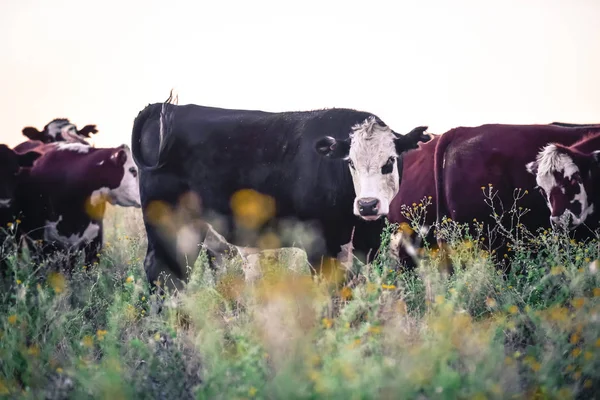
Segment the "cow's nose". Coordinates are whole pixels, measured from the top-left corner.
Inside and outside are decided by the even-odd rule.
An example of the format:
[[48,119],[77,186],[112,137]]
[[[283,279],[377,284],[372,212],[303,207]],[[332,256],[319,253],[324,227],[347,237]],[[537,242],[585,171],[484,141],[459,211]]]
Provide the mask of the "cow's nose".
[[361,216],[370,216],[377,215],[379,210],[380,202],[378,199],[369,197],[367,198],[362,198],[357,201],[358,205],[359,212]]

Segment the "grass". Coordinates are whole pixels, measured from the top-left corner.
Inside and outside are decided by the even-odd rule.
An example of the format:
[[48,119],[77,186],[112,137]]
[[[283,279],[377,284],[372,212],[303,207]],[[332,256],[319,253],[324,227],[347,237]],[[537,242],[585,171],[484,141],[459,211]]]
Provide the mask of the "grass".
[[503,276],[482,245],[483,229],[476,221],[468,227],[446,220],[436,229],[448,240],[455,274],[440,274],[440,253],[425,247],[415,271],[399,272],[385,250],[395,226],[385,229],[383,250],[373,264],[355,269],[346,286],[332,285],[317,278],[290,271],[285,265],[271,265],[259,280],[247,284],[239,268],[225,268],[214,276],[205,266],[206,257],[199,258],[187,289],[174,297],[168,295],[159,314],[157,298],[150,294],[143,269],[145,241],[139,210],[112,209],[105,228],[106,242],[99,265],[81,265],[68,274],[60,269],[61,259],[38,261],[19,259],[7,245],[3,254],[4,276],[0,293],[0,396],[7,398],[103,398],[292,399],[297,398],[382,399],[592,398],[600,392],[600,285],[598,240],[576,244],[565,233],[547,232],[527,236],[516,234],[506,257],[520,273]]

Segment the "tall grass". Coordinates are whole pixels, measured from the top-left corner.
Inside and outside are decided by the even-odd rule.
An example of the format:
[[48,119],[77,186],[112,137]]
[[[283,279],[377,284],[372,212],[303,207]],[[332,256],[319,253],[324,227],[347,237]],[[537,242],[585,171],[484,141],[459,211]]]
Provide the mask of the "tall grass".
[[4,267],[0,304],[0,396],[11,398],[153,398],[268,399],[319,398],[361,399],[438,398],[593,398],[600,389],[600,283],[598,242],[574,243],[565,233],[541,232],[526,243],[513,243],[505,259],[512,262],[512,272],[504,277],[478,237],[477,222],[468,227],[446,220],[436,229],[448,239],[454,271],[452,275],[440,273],[441,253],[428,248],[421,254],[415,271],[398,270],[385,249],[397,227],[389,226],[383,234],[384,247],[373,264],[354,269],[345,286],[331,285],[318,277],[291,270],[279,259],[266,266],[260,279],[247,283],[240,268],[232,265],[213,274],[202,256],[197,262],[186,290],[161,301],[150,294],[143,270],[144,234],[138,210],[112,209],[105,227],[105,246],[98,265],[78,265],[72,272],[62,271],[60,259],[37,261],[17,258],[11,247],[2,254]]

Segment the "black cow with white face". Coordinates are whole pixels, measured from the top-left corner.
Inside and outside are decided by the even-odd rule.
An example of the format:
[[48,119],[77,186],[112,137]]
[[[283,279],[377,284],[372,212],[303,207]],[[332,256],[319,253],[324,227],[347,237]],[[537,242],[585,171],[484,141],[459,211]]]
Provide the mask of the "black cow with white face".
[[57,118],[47,124],[41,132],[37,128],[31,127],[27,127],[23,128],[22,133],[30,140],[36,140],[45,143],[61,142],[61,141],[87,144],[86,138],[90,139],[90,134],[94,134],[98,132],[95,125],[87,125],[80,130],[66,118]]
[[[140,192],[148,238],[148,249],[145,264],[148,279],[153,283],[163,271],[172,277],[175,286],[189,277],[184,265],[192,265],[198,254],[202,235],[200,225],[172,228],[168,238],[157,222],[157,203],[167,208],[177,207],[188,192],[199,198],[196,217],[211,222],[229,243],[255,247],[262,236],[249,236],[240,231],[231,201],[239,191],[250,190],[272,199],[274,204],[273,215],[258,228],[277,231],[290,219],[312,227],[322,236],[321,246],[313,243],[307,250],[311,262],[316,268],[324,257],[337,257],[342,245],[348,243],[354,229],[353,244],[357,253],[365,255],[379,247],[379,238],[391,200],[398,191],[402,153],[417,147],[417,143],[430,140],[423,126],[406,135],[398,135],[373,114],[349,109],[328,109],[315,111],[274,113],[259,111],[233,110],[192,105],[178,106],[168,102],[148,105],[135,120],[132,135],[132,152],[140,171]],[[181,235],[196,241],[190,249],[178,245]],[[258,213],[270,204],[267,200],[257,206]],[[292,240],[280,245],[299,245]],[[250,201],[245,209],[253,210]],[[221,222],[215,222],[214,216],[219,216]]]

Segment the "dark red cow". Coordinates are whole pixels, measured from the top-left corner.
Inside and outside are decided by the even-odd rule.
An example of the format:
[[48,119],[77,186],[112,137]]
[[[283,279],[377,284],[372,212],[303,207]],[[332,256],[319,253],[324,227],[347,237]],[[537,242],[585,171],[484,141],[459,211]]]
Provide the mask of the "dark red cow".
[[[551,215],[550,222],[563,228],[572,230],[582,225],[592,230],[598,228],[600,224],[598,209],[600,205],[600,133],[584,137],[584,138],[570,146],[566,146],[559,143],[548,144],[540,151],[535,160],[527,164],[527,170],[534,175],[541,193],[546,200]],[[600,132],[600,125],[596,126],[595,131]]]
[[[525,165],[532,160],[543,146],[553,141],[569,145],[591,132],[600,132],[600,128],[587,126],[577,127],[565,127],[553,125],[506,125],[495,124],[476,127],[459,127],[440,135],[435,135],[430,142],[421,144],[418,149],[405,153],[400,191],[392,201],[388,218],[391,223],[409,222],[402,212],[402,205],[410,207],[414,204],[418,207],[422,200],[431,196],[431,205],[422,221],[426,229],[444,216],[461,223],[470,223],[475,219],[493,226],[492,210],[484,201],[483,186],[487,192],[491,184],[493,192],[498,192],[494,200],[496,207],[502,202],[505,212],[513,205],[515,189],[521,188],[521,193],[528,192],[518,203],[521,208],[531,210],[523,216],[520,222],[531,230],[548,225],[549,213],[543,199],[535,190],[536,183],[534,177],[525,171]],[[406,254],[401,253],[402,258],[406,261]]]
[[30,239],[43,242],[46,250],[51,251],[57,249],[69,251],[86,250],[86,262],[92,262],[102,245],[102,223],[106,202],[122,206],[140,207],[137,168],[133,161],[129,147],[125,145],[114,148],[95,148],[79,143],[61,143],[46,144],[40,151],[41,155],[33,165],[20,179],[18,194],[18,205],[22,214],[20,232]]
[[59,118],[53,120],[45,126],[42,131],[38,131],[37,128],[31,127],[25,127],[22,131],[23,135],[34,141],[38,140],[44,143],[60,142],[61,141],[81,143],[87,144],[86,138],[90,138],[90,134],[94,134],[98,132],[95,125],[87,125],[80,130],[77,130],[76,126],[67,119],[63,118]]

